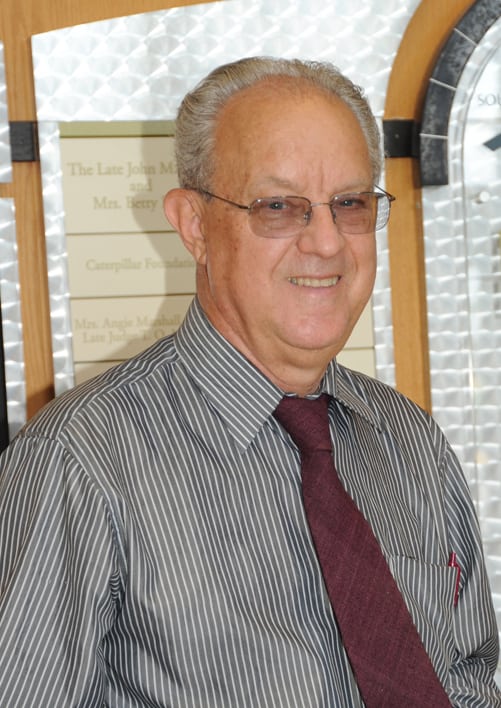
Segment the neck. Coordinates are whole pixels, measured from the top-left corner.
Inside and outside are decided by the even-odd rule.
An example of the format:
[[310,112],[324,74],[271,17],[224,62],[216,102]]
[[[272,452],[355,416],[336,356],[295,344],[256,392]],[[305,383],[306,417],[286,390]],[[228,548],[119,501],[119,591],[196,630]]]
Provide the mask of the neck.
[[314,393],[318,390],[325,372],[326,366],[319,369],[308,369],[304,366],[293,366],[272,368],[264,367],[257,362],[252,361],[262,372],[266,376],[285,393],[292,393],[302,397]]
[[272,337],[268,339],[262,336],[252,337],[252,330],[246,330],[238,322],[230,321],[228,317],[223,317],[210,298],[204,297],[205,289],[199,287],[198,292],[199,302],[207,317],[216,330],[274,384],[283,391],[303,397],[317,391],[327,368],[337,351],[334,347],[330,346],[321,349],[296,346]]
[[327,368],[335,353],[331,351],[305,350],[285,346],[279,350],[274,350],[273,355],[268,351],[262,351],[257,348],[249,347],[243,339],[234,331],[220,326],[209,317],[216,329],[267,378],[285,393],[293,393],[301,397],[311,394],[317,391]]

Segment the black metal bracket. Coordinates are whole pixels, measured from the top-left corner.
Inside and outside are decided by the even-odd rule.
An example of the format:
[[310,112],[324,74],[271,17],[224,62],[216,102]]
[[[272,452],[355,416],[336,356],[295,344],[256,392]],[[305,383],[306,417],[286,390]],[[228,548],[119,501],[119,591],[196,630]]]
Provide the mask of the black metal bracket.
[[385,157],[392,158],[407,157],[418,158],[420,154],[420,147],[419,143],[420,127],[419,123],[411,119],[389,119],[383,121],[384,152]]
[[38,128],[36,121],[9,121],[10,136],[11,156],[12,162],[38,162],[40,159],[39,151]]

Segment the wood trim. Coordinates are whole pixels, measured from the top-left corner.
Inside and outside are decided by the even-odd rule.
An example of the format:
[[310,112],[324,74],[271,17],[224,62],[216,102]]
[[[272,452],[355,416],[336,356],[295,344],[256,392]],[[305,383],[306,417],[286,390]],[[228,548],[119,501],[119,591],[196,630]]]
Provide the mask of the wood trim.
[[[397,196],[388,227],[396,381],[397,388],[427,410],[431,412],[426,293],[421,195],[417,160],[410,158],[392,158],[386,160],[386,188]],[[457,0],[453,3],[422,0],[404,33],[391,73],[387,91],[384,119],[401,119],[420,120],[428,80],[443,45],[460,18],[473,4],[473,0]]]

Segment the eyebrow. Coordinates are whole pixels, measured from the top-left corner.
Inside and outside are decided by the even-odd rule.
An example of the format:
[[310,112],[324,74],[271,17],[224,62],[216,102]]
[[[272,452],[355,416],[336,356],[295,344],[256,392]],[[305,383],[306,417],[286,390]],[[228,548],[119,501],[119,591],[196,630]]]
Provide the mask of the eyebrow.
[[[286,178],[281,178],[270,175],[259,181],[258,190],[267,188],[268,187],[286,190],[286,196],[299,195],[303,190],[296,188],[295,184]],[[360,181],[353,182],[358,186],[349,186],[330,192],[331,197],[338,194],[343,194],[361,192],[371,190],[373,187],[372,182],[367,182],[361,179]],[[271,195],[272,196],[280,196],[279,194]]]
[[276,187],[281,189],[290,190],[294,191],[296,188],[292,182],[286,178],[281,178],[269,175],[259,181],[259,188],[265,188],[268,186],[275,188]]

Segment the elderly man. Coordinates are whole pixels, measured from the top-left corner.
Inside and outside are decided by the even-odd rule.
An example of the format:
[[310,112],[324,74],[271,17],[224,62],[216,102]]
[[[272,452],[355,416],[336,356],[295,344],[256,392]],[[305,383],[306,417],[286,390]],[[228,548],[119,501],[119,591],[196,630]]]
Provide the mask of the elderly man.
[[310,708],[501,706],[493,676],[497,659],[497,633],[473,507],[457,461],[439,429],[426,414],[387,386],[341,367],[335,360],[370,297],[376,269],[375,231],[387,223],[392,197],[376,186],[381,164],[377,126],[361,92],[333,67],[319,63],[253,58],[218,68],[182,101],[176,131],[180,187],[165,196],[165,212],[197,262],[197,295],[180,330],[135,358],[59,398],[24,429],[4,454],[0,483],[0,706],[165,706],[192,708]]

